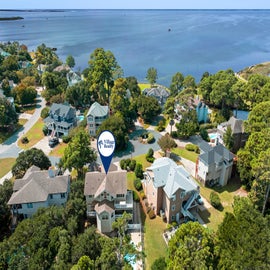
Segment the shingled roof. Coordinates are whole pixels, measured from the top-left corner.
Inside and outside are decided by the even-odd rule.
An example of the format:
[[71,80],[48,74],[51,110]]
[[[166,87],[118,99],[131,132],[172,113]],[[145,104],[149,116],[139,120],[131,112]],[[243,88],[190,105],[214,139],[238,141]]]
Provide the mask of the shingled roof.
[[8,203],[9,205],[18,204],[39,202],[43,202],[47,200],[49,194],[65,193],[68,191],[69,181],[69,176],[60,175],[62,176],[49,177],[48,171],[41,171],[37,166],[32,166],[25,174],[24,178],[16,180],[14,184],[13,191],[14,191]]
[[99,102],[94,102],[91,106],[87,114],[87,116],[91,115],[95,117],[103,117],[107,115],[108,115],[108,106],[103,106],[98,103]]
[[110,194],[110,195],[115,196],[118,194],[126,194],[127,190],[126,177],[126,171],[111,171],[113,172],[108,172],[108,174],[100,172],[90,172],[86,173],[85,179],[84,194],[85,196],[89,195],[93,195],[95,198],[103,192],[105,191]]

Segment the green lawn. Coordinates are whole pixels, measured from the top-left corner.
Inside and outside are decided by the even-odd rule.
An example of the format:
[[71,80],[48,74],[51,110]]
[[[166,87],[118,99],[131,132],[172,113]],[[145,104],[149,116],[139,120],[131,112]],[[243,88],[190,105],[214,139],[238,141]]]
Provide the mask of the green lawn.
[[234,195],[235,197],[238,190],[239,191],[241,187],[241,184],[239,180],[233,177],[226,187],[218,187],[210,188],[201,186],[200,188],[200,192],[205,199],[210,203],[210,193],[213,191],[217,192],[220,198],[222,205],[222,210],[218,210],[212,207],[201,213],[200,214],[203,219],[208,227],[214,230],[217,230],[219,224],[222,222],[226,212],[232,212],[233,208],[232,207],[234,199]]
[[12,167],[15,163],[16,159],[14,158],[7,158],[3,159],[0,159],[0,178],[1,178],[7,174],[11,169]]
[[44,125],[43,121],[40,117],[39,119],[34,125],[23,137],[27,137],[29,141],[30,142],[26,144],[22,144],[20,138],[18,141],[18,146],[23,149],[28,149],[30,148],[38,142],[43,138],[44,138],[44,135],[42,129]]
[[178,155],[179,156],[189,160],[193,162],[196,162],[198,155],[198,154],[192,151],[188,151],[184,148],[180,148],[179,147],[172,149],[172,152]]
[[146,269],[151,269],[151,265],[152,265],[154,261],[160,257],[166,257],[167,250],[167,246],[164,240],[162,235],[167,225],[161,218],[162,217],[157,216],[156,218],[151,220],[147,217],[145,220],[145,224],[144,228],[145,230],[144,241],[146,257],[145,261],[146,263]]
[[2,143],[10,137],[21,128],[23,127],[23,125],[28,121],[25,119],[19,119],[18,123],[15,125],[13,130],[5,131],[1,131],[0,129],[0,143]]
[[148,83],[139,83],[138,85],[142,92],[145,88],[149,88],[152,86]]
[[49,154],[50,156],[54,156],[62,158],[61,157],[63,156],[65,148],[67,147],[67,144],[62,142],[62,143],[59,144],[53,148]]

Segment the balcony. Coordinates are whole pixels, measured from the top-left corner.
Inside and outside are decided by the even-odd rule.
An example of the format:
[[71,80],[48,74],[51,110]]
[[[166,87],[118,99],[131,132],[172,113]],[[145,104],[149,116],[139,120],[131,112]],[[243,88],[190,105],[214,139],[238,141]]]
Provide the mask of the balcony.
[[114,205],[115,209],[120,210],[133,209],[133,193],[132,191],[128,191],[126,196],[126,200],[125,201],[115,202]]

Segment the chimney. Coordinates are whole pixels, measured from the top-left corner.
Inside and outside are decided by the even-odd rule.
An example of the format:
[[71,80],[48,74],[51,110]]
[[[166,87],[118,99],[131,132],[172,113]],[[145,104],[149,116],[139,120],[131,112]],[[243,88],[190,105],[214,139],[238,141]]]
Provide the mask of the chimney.
[[55,176],[55,175],[54,171],[52,167],[49,167],[48,172],[49,179],[50,178],[54,178]]

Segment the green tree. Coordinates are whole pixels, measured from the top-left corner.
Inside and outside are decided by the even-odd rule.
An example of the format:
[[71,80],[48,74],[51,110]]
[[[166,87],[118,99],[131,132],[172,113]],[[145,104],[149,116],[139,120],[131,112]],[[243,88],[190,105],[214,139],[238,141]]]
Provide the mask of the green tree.
[[106,51],[102,48],[98,48],[90,55],[89,66],[89,70],[87,80],[90,86],[90,90],[93,95],[98,97],[100,103],[108,103],[108,98],[110,94],[110,91],[113,85],[114,80],[122,75],[122,70],[118,64],[115,57],[111,51]]
[[65,150],[61,161],[63,165],[64,168],[68,168],[70,171],[73,167],[74,168],[76,169],[78,174],[78,178],[82,178],[84,174],[84,172],[83,167],[87,164],[92,162],[96,160],[96,155],[93,148],[91,148],[90,141],[90,137],[86,131],[79,131],[72,139]]
[[129,140],[128,135],[128,131],[124,120],[122,115],[118,113],[116,113],[104,121],[103,122],[100,126],[98,130],[97,135],[98,136],[102,131],[107,130],[111,131],[114,134],[116,142],[116,150],[122,150],[126,148]]
[[145,122],[150,122],[161,112],[161,108],[157,100],[153,97],[143,96],[139,96],[137,100],[137,107],[138,113]]
[[11,215],[9,207],[7,204],[7,203],[11,196],[13,192],[13,186],[10,180],[5,180],[1,186],[0,184],[0,221],[1,225],[0,230],[0,242],[4,236],[8,234],[9,230],[10,222]]
[[269,224],[269,220],[263,217],[261,213],[258,212],[248,198],[235,197],[233,208],[233,213],[226,213],[224,218],[218,229],[217,236],[218,243],[217,241],[216,249],[219,253],[218,269],[268,269],[270,266],[270,244],[268,240],[270,236]]
[[2,83],[1,87],[5,96],[8,97],[10,96],[11,92],[11,88],[9,82],[9,80],[8,79],[4,79],[3,81],[2,79]]
[[12,173],[15,178],[22,178],[27,170],[33,165],[37,166],[38,167],[42,170],[44,170],[48,169],[51,165],[51,163],[49,159],[44,153],[42,150],[36,148],[32,148],[30,149],[20,153],[16,160],[16,161],[12,168]]
[[177,135],[181,138],[188,138],[193,135],[198,131],[199,126],[197,118],[196,110],[189,110],[182,113],[180,121],[175,125],[177,129]]
[[41,64],[50,65],[56,62],[59,64],[61,63],[57,55],[53,49],[49,47],[48,47],[44,44],[42,44],[38,46],[35,52],[35,64],[37,65]]
[[131,76],[126,78],[127,88],[129,90],[131,95],[133,99],[136,98],[141,95],[141,91],[139,86],[138,83],[137,79],[135,77]]
[[71,68],[73,68],[75,65],[75,60],[73,56],[72,55],[68,55],[66,59],[66,64]]
[[170,93],[172,97],[178,96],[176,95],[181,91],[183,86],[184,78],[183,74],[179,72],[177,72],[177,73],[173,75],[170,87]]
[[92,97],[90,92],[88,83],[85,81],[81,81],[74,85],[67,88],[66,93],[66,99],[69,103],[77,108],[80,107],[85,107],[90,106],[90,105],[92,101]]
[[143,179],[143,168],[141,163],[136,163],[136,165],[134,171],[134,172],[137,178]]
[[78,263],[71,268],[71,270],[93,270],[95,269],[93,260],[92,260],[87,256],[83,255],[85,256],[83,256],[79,259]]
[[9,101],[5,98],[0,97],[0,127],[5,127],[16,124],[18,121],[18,117],[14,107],[13,106]]
[[152,265],[151,266],[151,270],[166,270],[167,268],[167,264],[165,258],[166,257],[161,257],[157,259],[156,259]]
[[254,132],[258,132],[266,128],[270,128],[270,101],[265,101],[267,102],[262,102],[255,106],[254,107],[250,113],[249,113],[247,121],[245,121],[245,131],[250,133]]
[[158,141],[158,144],[164,153],[166,153],[166,151],[171,149],[177,147],[177,145],[175,141],[171,138],[169,134],[165,134],[165,135],[161,137]]
[[164,113],[165,113],[172,119],[174,118],[175,110],[174,112],[175,98],[173,97],[169,97],[166,101],[164,108]]
[[147,73],[146,78],[151,85],[152,87],[156,82],[158,77],[157,75],[157,71],[154,67],[150,67],[147,71]]
[[22,84],[17,85],[12,91],[13,95],[15,96],[15,100],[17,103],[22,105],[33,104],[35,103],[35,99],[37,95],[37,92],[33,86],[27,86],[21,83]]
[[232,130],[230,126],[228,126],[226,131],[223,137],[223,140],[226,147],[231,151],[233,150],[234,142],[234,138],[232,132]]
[[253,159],[251,163],[252,171],[253,174],[255,179],[254,180],[252,184],[251,190],[249,194],[250,199],[257,208],[264,215],[269,197],[270,187],[270,148],[269,148],[264,151],[260,152],[259,156],[257,159]]
[[169,242],[168,252],[169,252],[167,269],[195,269],[199,270],[206,269],[216,269],[216,259],[214,251],[214,237],[212,233],[207,229],[197,222],[190,222],[183,224],[179,227],[175,234]]
[[188,75],[184,78],[183,83],[183,87],[186,89],[191,88],[189,89],[194,89],[196,88],[196,84],[195,79],[193,76],[189,75]]

